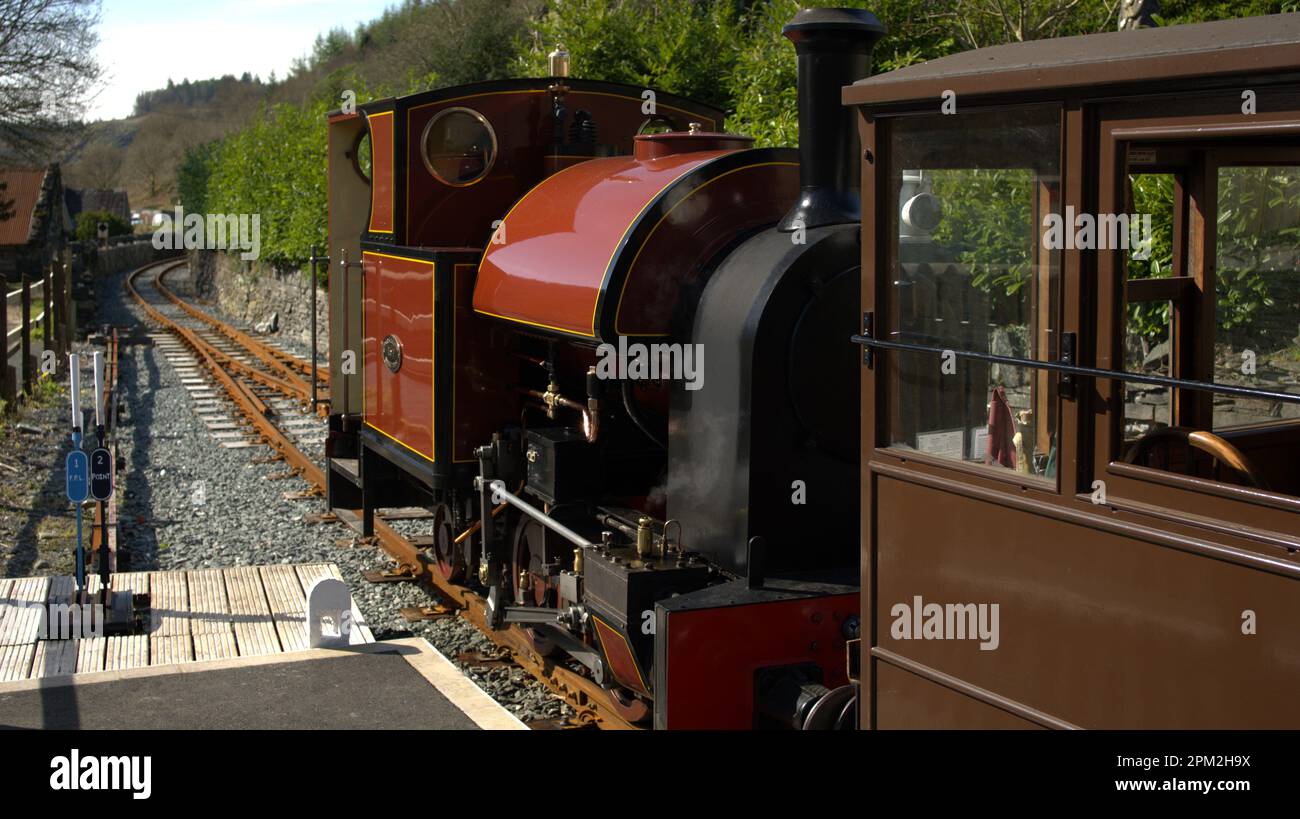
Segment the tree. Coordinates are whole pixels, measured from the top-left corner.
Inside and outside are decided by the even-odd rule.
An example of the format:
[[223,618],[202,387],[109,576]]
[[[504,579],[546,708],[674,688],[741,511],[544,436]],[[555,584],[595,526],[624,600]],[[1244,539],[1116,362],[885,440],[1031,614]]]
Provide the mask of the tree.
[[738,29],[736,4],[727,0],[567,0],[553,3],[548,12],[537,21],[531,47],[520,55],[515,72],[527,76],[545,76],[548,51],[561,43],[570,52],[573,76],[632,84],[671,92],[726,109],[731,107],[729,81],[736,66]]
[[207,211],[208,188],[217,144],[215,141],[192,146],[186,150],[176,171],[178,195],[181,204],[188,212],[203,213]]
[[99,39],[94,29],[98,22],[99,4],[97,0],[0,0],[0,96],[5,102],[0,108],[0,139],[22,154],[35,158],[51,152],[55,138],[63,134],[81,119],[88,96],[100,77],[100,69],[92,54]]
[[938,14],[949,23],[963,48],[979,48],[1008,43],[1107,31],[1116,28],[1120,0],[953,0],[939,5],[948,7]]
[[126,152],[125,169],[130,178],[141,185],[148,200],[145,204],[156,204],[155,200],[164,192],[171,180],[173,170],[180,157],[180,151],[175,142],[175,129],[161,118],[155,117],[146,120],[134,137]]
[[123,152],[103,140],[92,143],[69,169],[68,177],[70,182],[74,180],[79,186],[100,189],[113,189],[117,184]]

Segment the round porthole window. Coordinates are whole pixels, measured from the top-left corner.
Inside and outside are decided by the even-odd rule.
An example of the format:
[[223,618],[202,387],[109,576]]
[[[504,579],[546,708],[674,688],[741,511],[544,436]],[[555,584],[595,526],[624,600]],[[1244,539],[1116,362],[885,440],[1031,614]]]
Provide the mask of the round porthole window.
[[471,185],[484,177],[492,168],[497,152],[496,135],[488,122],[481,114],[468,108],[454,107],[439,112],[426,126],[422,139],[422,156],[425,166],[434,177],[445,184],[460,187]]

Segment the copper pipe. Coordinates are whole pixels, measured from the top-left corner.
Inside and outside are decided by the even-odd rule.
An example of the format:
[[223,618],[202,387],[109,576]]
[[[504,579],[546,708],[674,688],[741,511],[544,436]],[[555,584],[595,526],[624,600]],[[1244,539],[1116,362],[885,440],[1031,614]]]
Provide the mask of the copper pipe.
[[599,431],[599,405],[596,399],[589,399],[588,406],[584,406],[580,403],[551,392],[545,392],[524,388],[516,388],[519,392],[540,402],[544,410],[549,409],[552,405],[564,407],[581,413],[583,433],[588,443],[594,443],[597,439]]
[[[474,521],[468,528],[454,539],[453,543],[458,545],[462,543],[474,533],[480,529],[482,524],[481,518]],[[498,514],[506,508],[508,504],[503,502],[494,508],[491,513],[491,517],[495,518]],[[525,482],[521,481],[516,491],[516,495],[523,490]]]

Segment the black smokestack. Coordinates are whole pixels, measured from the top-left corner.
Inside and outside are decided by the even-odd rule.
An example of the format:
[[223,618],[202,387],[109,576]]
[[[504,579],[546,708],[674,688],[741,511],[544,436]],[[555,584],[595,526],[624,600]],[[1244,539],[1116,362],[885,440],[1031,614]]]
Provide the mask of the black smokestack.
[[798,64],[799,140],[801,188],[799,202],[785,215],[778,228],[783,231],[855,222],[860,220],[858,139],[853,110],[841,104],[841,88],[869,75],[870,56],[875,43],[887,32],[885,27],[871,12],[856,9],[816,8],[800,10],[783,28],[783,34],[795,45]]

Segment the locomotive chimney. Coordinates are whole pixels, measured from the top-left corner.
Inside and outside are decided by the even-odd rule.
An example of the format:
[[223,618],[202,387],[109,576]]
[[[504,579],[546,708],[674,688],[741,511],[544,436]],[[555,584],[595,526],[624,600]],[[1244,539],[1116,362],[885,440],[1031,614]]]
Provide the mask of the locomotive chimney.
[[841,103],[841,88],[869,75],[871,49],[887,30],[872,13],[860,9],[814,8],[800,10],[783,28],[783,35],[793,42],[797,56],[798,78],[800,181],[800,200],[782,219],[777,229],[787,232],[826,225],[858,222],[860,218],[858,139],[854,111]]

